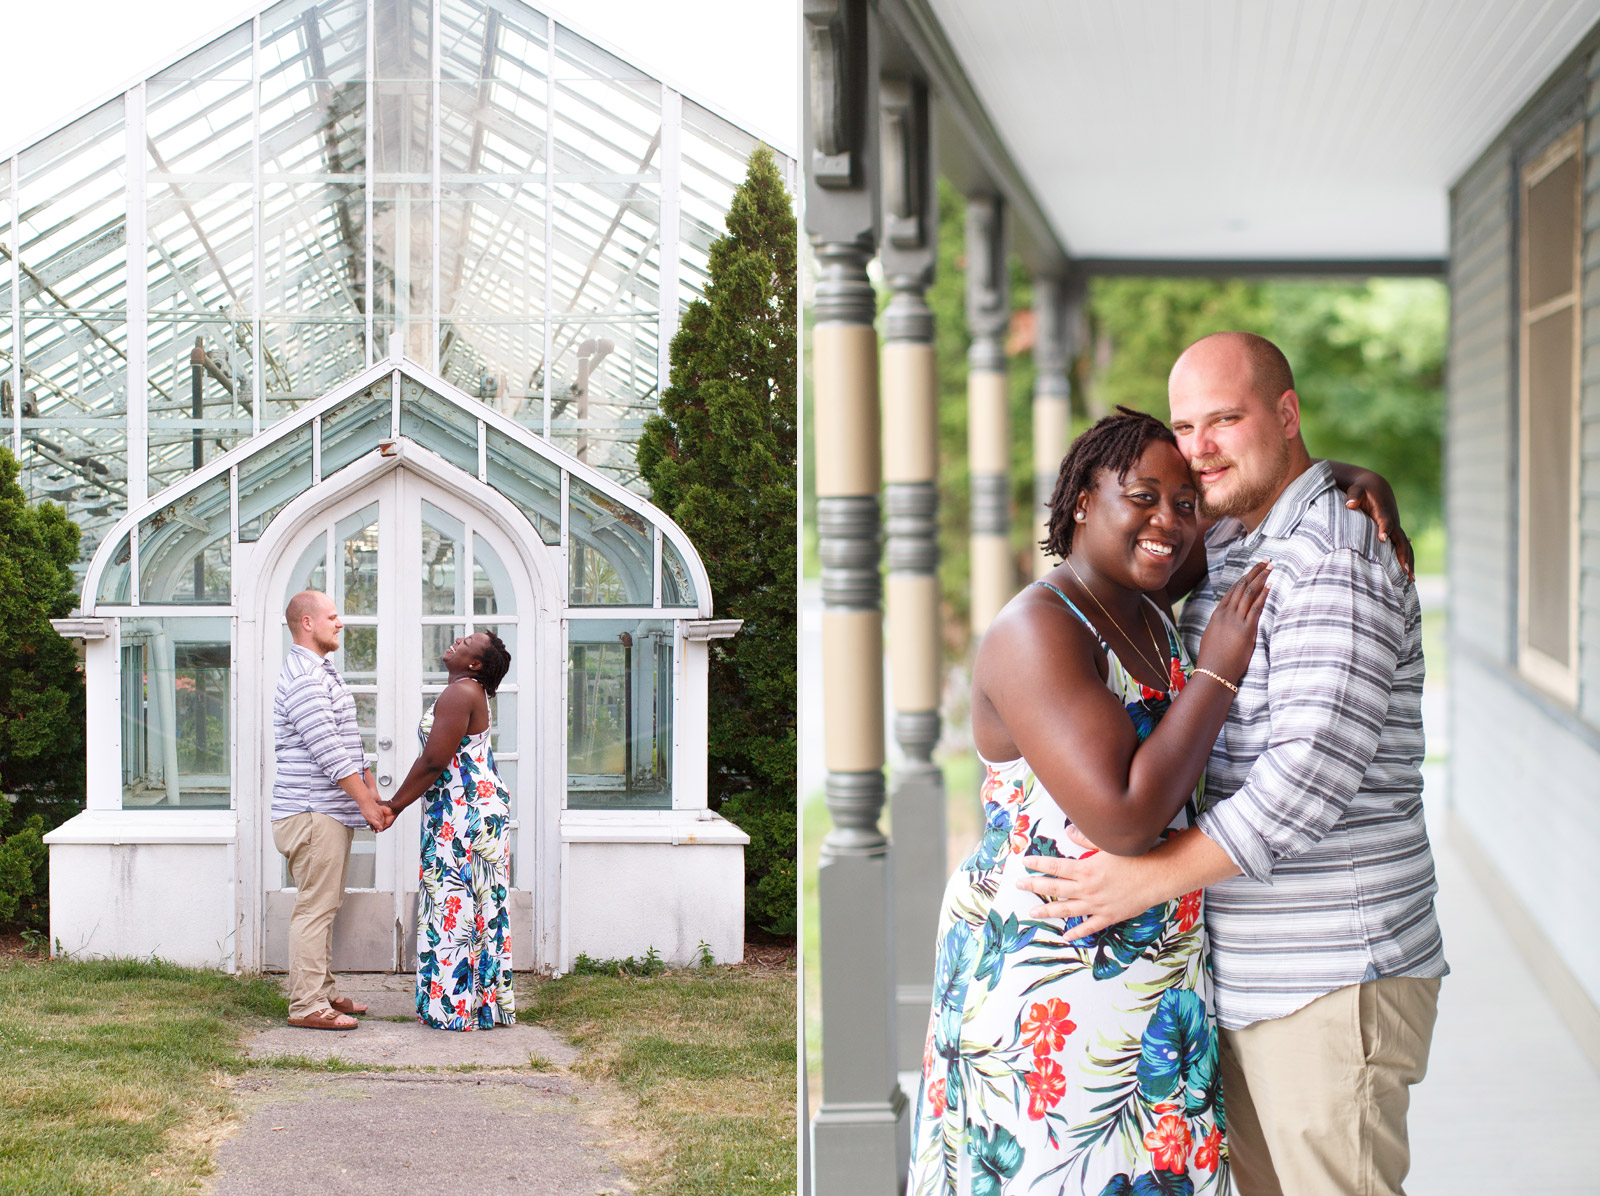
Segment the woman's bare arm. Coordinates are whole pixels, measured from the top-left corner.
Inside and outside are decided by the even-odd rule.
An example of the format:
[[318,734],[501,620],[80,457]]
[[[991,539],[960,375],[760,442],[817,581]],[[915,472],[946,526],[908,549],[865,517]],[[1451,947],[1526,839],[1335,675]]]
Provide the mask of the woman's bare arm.
[[385,803],[398,813],[424,794],[454,758],[462,738],[466,735],[474,712],[478,705],[486,705],[482,689],[474,682],[458,682],[446,687],[435,703],[433,724],[426,742],[395,795]]
[[[1046,600],[1030,600],[1009,607],[986,634],[974,669],[973,729],[980,752],[990,760],[1023,757],[1072,822],[1105,851],[1131,856],[1147,851],[1192,793],[1235,694],[1213,678],[1199,675],[1180,693],[1151,735],[1140,745],[1127,712],[1101,678],[1098,647],[1080,622],[1065,607],[1051,607]],[[1251,642],[1265,594],[1265,571],[1259,566],[1246,576],[1260,581],[1246,596],[1246,581],[1218,605],[1225,617],[1242,621],[1235,634]],[[1232,681],[1244,673],[1239,664]]]

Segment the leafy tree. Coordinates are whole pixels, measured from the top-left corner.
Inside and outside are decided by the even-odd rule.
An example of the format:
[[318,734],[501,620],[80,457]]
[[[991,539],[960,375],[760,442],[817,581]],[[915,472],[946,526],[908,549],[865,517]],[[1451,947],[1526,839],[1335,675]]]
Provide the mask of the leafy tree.
[[709,753],[711,804],[752,837],[746,852],[746,913],[748,926],[780,936],[795,932],[796,684],[796,349],[797,295],[796,220],[772,152],[762,145],[754,153],[726,220],[727,234],[712,245],[706,297],[688,307],[671,347],[671,385],[662,395],[661,414],[647,421],[636,456],[654,501],[687,532],[708,568],[717,615],[745,620],[736,638],[713,642],[710,669]]
[[73,647],[52,629],[48,619],[68,615],[76,602],[76,582],[71,571],[80,533],[60,506],[47,502],[29,506],[18,482],[18,464],[10,452],[0,448],[0,796],[0,920],[39,926],[44,920],[46,853],[38,838],[82,808],[85,788],[84,681]]

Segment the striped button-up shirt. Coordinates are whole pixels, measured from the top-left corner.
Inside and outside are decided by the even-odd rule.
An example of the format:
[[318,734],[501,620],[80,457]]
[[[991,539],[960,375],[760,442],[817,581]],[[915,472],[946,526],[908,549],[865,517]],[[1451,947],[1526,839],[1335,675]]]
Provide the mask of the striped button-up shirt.
[[365,767],[353,696],[332,664],[304,646],[292,645],[281,671],[274,698],[274,732],[276,769],[272,793],[271,819],[275,821],[308,811],[324,813],[351,827],[361,828],[367,825],[356,804],[337,784],[342,778],[360,774]]
[[1205,891],[1219,1019],[1230,1030],[1289,1014],[1334,989],[1379,977],[1440,977],[1448,972],[1433,906],[1436,883],[1421,801],[1424,743],[1420,706],[1424,673],[1417,592],[1368,517],[1346,508],[1327,464],[1320,462],[1292,481],[1253,533],[1229,518],[1207,533],[1208,577],[1186,603],[1180,625],[1192,656],[1219,597],[1258,559],[1273,561],[1268,595],[1248,673],[1209,758],[1205,784],[1208,807],[1198,825],[1243,872]]

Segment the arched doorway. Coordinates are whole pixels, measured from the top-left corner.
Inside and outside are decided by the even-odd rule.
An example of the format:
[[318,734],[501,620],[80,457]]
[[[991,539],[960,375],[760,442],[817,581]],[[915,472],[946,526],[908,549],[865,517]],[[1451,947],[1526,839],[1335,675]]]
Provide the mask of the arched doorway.
[[[513,665],[493,704],[494,748],[499,769],[512,793],[512,922],[514,956],[533,962],[533,895],[539,870],[536,819],[538,779],[519,749],[537,739],[535,693],[540,663],[532,612],[537,609],[536,580],[524,563],[523,552],[480,505],[462,495],[477,483],[463,476],[448,490],[419,469],[413,451],[410,465],[395,465],[319,506],[270,548],[272,560],[257,591],[260,662],[257,724],[270,736],[272,685],[289,643],[282,613],[288,598],[303,588],[330,593],[346,622],[341,647],[331,658],[355,694],[364,749],[384,797],[395,793],[418,751],[417,721],[445,683],[438,656],[457,636],[486,628],[501,636],[512,653]],[[334,945],[334,967],[343,970],[403,970],[413,965],[420,807],[414,805],[382,836],[364,828],[356,833]],[[295,894],[282,859],[273,849],[269,822],[274,763],[268,751],[259,758],[265,967],[276,970],[287,964],[287,925]]]

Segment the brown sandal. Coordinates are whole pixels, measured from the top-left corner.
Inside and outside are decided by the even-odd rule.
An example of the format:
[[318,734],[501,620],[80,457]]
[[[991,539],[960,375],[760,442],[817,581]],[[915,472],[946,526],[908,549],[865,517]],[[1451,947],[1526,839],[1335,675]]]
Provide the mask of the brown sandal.
[[368,1012],[369,1005],[356,1003],[352,998],[341,997],[330,1002],[333,1009],[340,1013],[350,1015],[360,1015]]
[[287,1024],[295,1027],[322,1030],[346,1031],[355,1029],[360,1025],[354,1018],[335,1011],[332,1008],[298,1018],[290,1017]]

